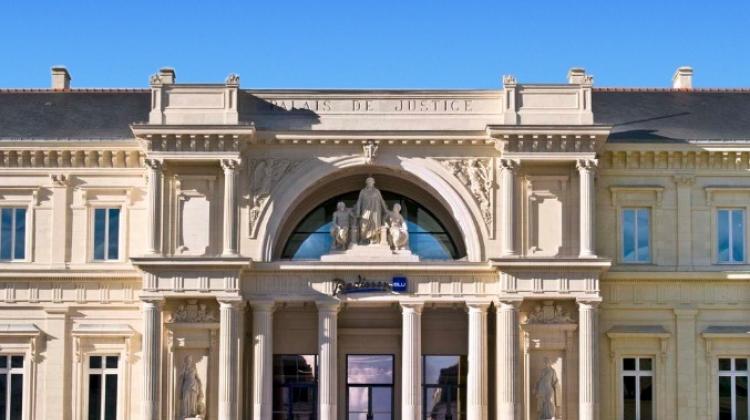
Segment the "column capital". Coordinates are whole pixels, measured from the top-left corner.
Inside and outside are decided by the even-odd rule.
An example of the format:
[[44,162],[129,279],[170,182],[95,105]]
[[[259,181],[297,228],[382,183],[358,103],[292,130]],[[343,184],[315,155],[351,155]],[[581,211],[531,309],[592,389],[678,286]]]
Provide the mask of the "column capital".
[[523,302],[523,298],[519,297],[511,298],[506,297],[502,297],[498,299],[498,309],[505,310],[518,310]]
[[223,307],[230,306],[236,308],[242,308],[245,304],[245,299],[241,296],[220,296],[216,298],[219,304]]
[[579,172],[590,171],[595,171],[597,168],[598,164],[598,160],[596,159],[578,159],[576,162],[576,166],[579,171]]
[[424,307],[424,302],[420,301],[414,302],[407,301],[405,302],[400,302],[400,305],[404,313],[408,312],[421,313]]
[[156,170],[161,171],[163,168],[164,163],[162,159],[152,158],[145,158],[144,161],[145,166],[152,170]]
[[335,300],[329,300],[325,301],[315,301],[315,304],[319,312],[333,313],[337,313],[341,310],[342,306],[342,302]]
[[272,312],[275,310],[276,302],[272,300],[251,300],[249,302],[252,312]]
[[597,309],[599,305],[603,302],[601,297],[580,297],[575,299],[579,307],[579,310],[592,309]]
[[222,159],[220,162],[222,169],[226,172],[232,171],[236,170],[239,166],[241,162],[240,159]]
[[469,300],[471,301],[466,301],[466,305],[469,312],[486,312],[491,304],[491,301],[487,301],[479,300],[473,301]]
[[499,166],[501,170],[506,171],[510,171],[512,172],[518,169],[520,165],[520,160],[516,159],[502,158],[499,161]]
[[165,301],[166,300],[164,296],[141,296],[140,299],[143,303],[151,304],[156,306],[160,308],[164,305]]

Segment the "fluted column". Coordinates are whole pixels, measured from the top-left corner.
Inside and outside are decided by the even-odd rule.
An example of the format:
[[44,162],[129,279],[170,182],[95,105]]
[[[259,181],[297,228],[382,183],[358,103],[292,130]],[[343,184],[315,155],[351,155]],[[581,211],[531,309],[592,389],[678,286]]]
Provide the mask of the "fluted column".
[[520,419],[521,394],[516,382],[518,378],[519,368],[519,322],[518,315],[521,299],[504,299],[499,301],[496,317],[497,341],[496,373],[497,401],[497,420],[516,420]]
[[240,353],[241,327],[242,323],[240,319],[244,302],[241,297],[225,297],[219,299],[220,313],[219,369],[219,411],[218,416],[219,420],[239,420],[239,397],[240,383],[239,374],[242,370]]
[[273,319],[274,303],[270,301],[251,302],[253,317],[253,369],[252,376],[253,420],[264,420],[271,419],[272,411],[272,385]]
[[421,384],[422,376],[421,349],[421,315],[424,304],[420,302],[402,302],[402,381],[401,385],[402,396],[401,400],[402,408],[402,419],[421,419],[422,406],[421,401]]
[[337,355],[337,317],[340,306],[338,302],[317,302],[318,312],[318,332],[319,354],[319,420],[336,420],[337,416],[337,366],[338,362]]
[[510,159],[500,159],[501,177],[501,188],[502,200],[501,223],[502,246],[501,251],[501,256],[514,256],[519,254],[516,244],[515,235],[515,213],[514,209],[515,203],[515,194],[516,174],[518,165],[517,161]]
[[228,159],[223,159],[221,163],[224,173],[224,215],[223,248],[222,256],[232,256],[237,255],[237,247],[236,242],[237,232],[236,215],[237,211],[236,198],[236,175],[238,164],[238,160]]
[[595,191],[594,181],[594,177],[597,164],[597,160],[593,159],[582,159],[577,161],[577,168],[579,172],[580,200],[580,218],[579,216],[580,237],[579,241],[580,247],[579,257],[583,258],[592,258],[596,257],[595,251],[594,234]]
[[488,353],[487,330],[487,310],[490,302],[468,302],[468,321],[469,325],[468,338],[467,413],[467,418],[473,420],[486,420],[488,415]]
[[144,326],[142,343],[143,371],[142,420],[157,420],[161,419],[160,404],[161,344],[162,312],[161,308],[163,303],[163,298],[150,297],[148,298],[142,298]]
[[597,372],[598,360],[598,300],[578,300],[579,310],[579,420],[598,420],[598,376]]
[[157,159],[146,159],[145,163],[148,168],[148,181],[147,188],[148,208],[147,231],[147,254],[159,254],[159,242],[161,198],[162,166],[162,162]]

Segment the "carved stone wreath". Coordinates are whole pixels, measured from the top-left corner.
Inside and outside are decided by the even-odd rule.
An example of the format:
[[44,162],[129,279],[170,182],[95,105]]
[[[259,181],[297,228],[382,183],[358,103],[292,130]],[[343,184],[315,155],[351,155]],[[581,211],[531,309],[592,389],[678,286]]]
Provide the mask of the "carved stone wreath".
[[295,170],[304,160],[277,159],[275,158],[267,158],[265,159],[252,159],[248,161],[248,173],[250,174],[249,191],[248,198],[250,203],[249,222],[249,230],[251,238],[257,238],[257,223],[264,208],[267,204],[273,189],[283,177]]
[[494,206],[494,197],[493,193],[494,181],[494,172],[491,158],[461,158],[457,159],[435,159],[439,162],[447,169],[469,190],[480,209],[484,221],[489,231],[491,236],[493,236]]

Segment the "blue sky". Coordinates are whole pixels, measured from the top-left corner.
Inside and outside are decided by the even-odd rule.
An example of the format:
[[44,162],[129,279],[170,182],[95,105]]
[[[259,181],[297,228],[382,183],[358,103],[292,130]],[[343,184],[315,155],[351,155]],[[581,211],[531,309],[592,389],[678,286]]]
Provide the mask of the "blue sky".
[[0,0],[0,87],[48,87],[50,65],[63,63],[72,71],[74,87],[146,87],[148,76],[162,66],[175,66],[179,82],[221,82],[229,72],[240,73],[243,87],[346,88],[498,88],[502,74],[515,74],[520,82],[562,82],[569,67],[582,66],[595,76],[597,86],[668,86],[675,67],[691,64],[695,69],[695,85],[705,87],[750,86],[750,0],[708,1],[609,0],[597,1],[389,1],[277,1],[198,1],[160,2],[135,0],[67,1]]

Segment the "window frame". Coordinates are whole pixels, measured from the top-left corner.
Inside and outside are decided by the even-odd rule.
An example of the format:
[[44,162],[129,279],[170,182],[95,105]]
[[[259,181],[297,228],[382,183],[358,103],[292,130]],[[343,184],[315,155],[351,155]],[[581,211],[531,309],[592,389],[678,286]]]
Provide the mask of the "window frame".
[[[747,248],[748,239],[747,218],[747,208],[739,206],[717,206],[714,210],[713,220],[714,224],[713,244],[714,262],[719,265],[743,265],[747,264],[747,257],[748,253]],[[743,241],[743,254],[740,261],[732,261],[733,254],[732,239],[732,224],[731,220],[733,212],[738,211],[742,216],[743,231],[741,236]],[[719,246],[720,242],[720,221],[719,217],[721,211],[728,211],[730,219],[729,222],[729,239],[730,243],[729,247],[730,253],[730,261],[720,261],[720,254]]]
[[[750,384],[750,355],[718,355],[716,358],[716,385],[715,387],[716,397],[718,401],[715,414],[719,419],[721,406],[720,405],[720,400],[719,385],[721,377],[731,377],[731,392],[732,420],[736,420],[736,402],[737,398],[736,391],[736,379],[738,376],[747,378],[749,386]],[[719,366],[720,360],[722,359],[730,359],[731,363],[731,367],[729,371],[722,371]],[[747,369],[744,371],[737,371],[735,367],[737,359],[745,359],[747,364]],[[750,413],[750,394],[748,396],[748,413]]]
[[[272,357],[274,358],[278,356],[312,356],[315,358],[314,375],[315,380],[313,384],[308,384],[304,386],[314,388],[313,394],[314,398],[314,406],[312,414],[313,419],[318,419],[319,415],[319,408],[320,398],[319,394],[320,390],[319,381],[319,354],[307,354],[285,353],[275,353]],[[286,389],[290,389],[295,387],[294,385],[282,384],[277,384],[272,377],[272,397],[275,395],[274,389],[278,386]],[[272,417],[275,412],[273,409],[274,405],[272,398]],[[272,376],[274,376],[273,367],[272,369]]]
[[[27,390],[29,389],[27,383],[30,380],[27,369],[28,359],[27,355],[20,352],[9,352],[7,353],[0,353],[0,357],[5,357],[8,361],[8,368],[0,368],[0,375],[7,375],[8,379],[6,385],[7,389],[6,400],[6,413],[5,418],[10,419],[11,400],[12,401],[10,389],[11,385],[10,374],[22,374],[21,419],[29,419],[27,403]],[[14,357],[22,357],[23,365],[15,368],[11,366],[11,358]]]
[[[89,220],[88,224],[89,228],[88,238],[90,242],[90,246],[88,246],[89,258],[89,262],[96,263],[120,263],[126,260],[124,253],[125,242],[123,232],[123,219],[125,211],[122,204],[106,205],[102,204],[100,205],[91,206],[89,213]],[[95,258],[96,240],[96,217],[95,219],[96,210],[105,209],[105,222],[106,226],[105,231],[105,258],[99,259]],[[113,208],[119,210],[118,221],[118,232],[117,251],[118,257],[115,259],[108,258],[109,254],[109,246],[108,242],[110,227],[109,229],[110,212]]]
[[[656,377],[655,371],[656,367],[656,362],[655,357],[648,355],[624,355],[619,358],[620,365],[619,374],[619,395],[620,403],[619,418],[624,418],[625,399],[624,398],[625,391],[624,382],[625,377],[632,377],[636,378],[636,420],[640,420],[642,412],[641,408],[640,391],[640,377],[650,377],[652,385],[652,397],[651,418],[656,420],[656,390],[657,386],[655,381]],[[651,370],[646,371],[640,370],[640,359],[651,359]],[[636,370],[625,370],[624,365],[625,359],[634,359],[636,363]]]
[[[380,387],[378,388],[390,387],[391,391],[391,419],[394,419],[396,415],[395,408],[395,391],[397,380],[397,373],[396,354],[392,353],[347,353],[344,358],[345,362],[344,377],[345,393],[344,410],[346,419],[350,416],[349,409],[349,390],[350,386],[367,388]],[[387,356],[391,357],[392,375],[392,380],[390,384],[381,383],[373,384],[349,384],[349,356]],[[371,408],[371,398],[368,397],[368,404]]]
[[464,369],[459,370],[459,378],[464,379],[459,384],[451,387],[459,391],[457,398],[459,411],[457,420],[461,419],[465,419],[468,414],[467,387],[468,376],[460,374],[464,372],[468,373],[468,356],[463,354],[430,354],[422,353],[422,375],[421,379],[422,395],[422,412],[423,420],[429,420],[427,417],[427,403],[426,394],[428,389],[447,387],[447,385],[433,384],[427,384],[425,379],[427,357],[441,356],[444,357],[459,357],[459,367]]
[[[618,254],[620,263],[631,265],[645,265],[652,264],[654,259],[653,240],[653,208],[649,206],[623,206],[619,208],[618,226],[619,224],[618,246],[619,250]],[[625,212],[630,210],[635,212],[635,230],[634,234],[635,242],[635,260],[631,261],[625,259],[625,248],[624,239],[625,233],[624,218]],[[648,224],[648,259],[644,261],[638,259],[638,227],[637,223],[638,217],[638,211],[646,210],[649,219]]]
[[[29,242],[30,236],[29,226],[31,217],[30,216],[31,211],[29,205],[18,205],[4,204],[0,207],[0,211],[7,209],[12,209],[12,235],[11,256],[8,260],[0,257],[0,262],[4,263],[25,262],[30,262],[29,254],[30,252],[30,246]],[[16,224],[16,211],[20,209],[25,210],[24,223],[24,230],[23,234],[24,238],[23,254],[23,258],[15,258],[16,244],[16,237],[14,228]],[[2,221],[0,216],[0,237],[2,237],[2,233],[1,229]],[[2,246],[0,242],[0,247]]]
[[[97,351],[87,353],[83,362],[83,373],[84,377],[83,396],[82,419],[89,420],[88,410],[90,399],[90,377],[92,370],[100,372],[96,373],[103,378],[112,371],[116,372],[117,378],[116,413],[115,420],[120,420],[122,411],[121,404],[122,404],[121,395],[124,386],[123,379],[123,359],[122,354],[115,352]],[[106,420],[104,416],[104,410],[106,398],[106,380],[101,380],[102,392],[100,398],[100,406],[101,420]],[[91,357],[102,357],[102,368],[97,369],[90,368],[90,361]],[[118,364],[117,368],[106,368],[106,357],[118,357]]]

